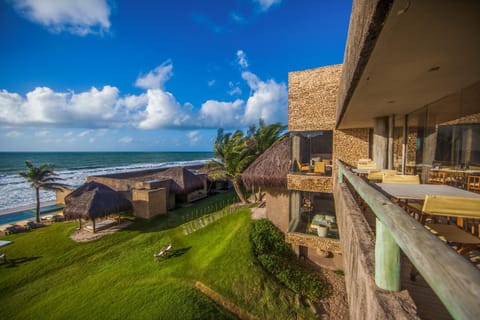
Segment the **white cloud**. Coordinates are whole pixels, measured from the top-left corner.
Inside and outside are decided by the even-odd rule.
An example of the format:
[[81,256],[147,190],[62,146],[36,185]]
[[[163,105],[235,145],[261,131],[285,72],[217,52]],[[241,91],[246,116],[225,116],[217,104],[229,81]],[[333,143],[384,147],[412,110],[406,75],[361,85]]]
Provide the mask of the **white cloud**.
[[186,137],[187,136],[189,140],[191,145],[194,145],[198,143],[200,139],[200,132],[198,131],[190,131],[186,133]]
[[47,130],[44,130],[40,131],[35,132],[35,134],[34,135],[38,137],[47,137],[45,136],[49,135],[49,131]]
[[89,143],[95,143],[96,142],[96,138],[95,137],[91,137],[90,139],[89,137]]
[[285,123],[287,121],[288,105],[288,92],[285,83],[278,83],[271,79],[265,82],[252,73],[247,71],[242,73],[242,78],[246,80],[252,91],[251,95],[247,100],[243,122],[245,124],[256,123],[260,118],[264,120],[268,123],[279,122]]
[[111,25],[109,18],[111,11],[107,0],[34,0],[12,0],[13,6],[18,13],[25,16],[28,19],[44,26],[50,31],[55,33],[66,32],[82,36],[90,34],[102,34],[108,31]]
[[10,131],[6,133],[5,136],[10,137],[17,137],[22,135],[23,134],[17,131]]
[[[251,90],[246,101],[238,98],[232,101],[207,100],[198,109],[189,103],[180,103],[173,94],[160,88],[172,75],[172,64],[168,61],[155,69],[144,77],[139,79],[141,84],[147,86],[147,82],[157,88],[150,88],[145,92],[138,95],[120,96],[118,88],[106,85],[100,90],[94,87],[87,91],[78,93],[72,92],[56,92],[47,87],[37,87],[24,96],[4,90],[0,90],[0,127],[30,126],[44,129],[53,127],[64,128],[81,128],[86,130],[77,133],[77,137],[98,137],[106,135],[109,128],[133,127],[143,129],[174,128],[191,130],[199,128],[236,128],[258,122],[259,117],[268,123],[277,122],[286,123],[288,97],[286,85],[271,79],[264,81],[250,71],[243,71],[241,76]],[[229,95],[242,95],[239,83],[229,82]],[[248,66],[245,53],[239,49],[237,56],[240,65]],[[64,137],[73,137],[75,130],[65,133]]]
[[117,141],[124,144],[128,144],[132,142],[133,140],[133,138],[129,136],[126,136],[121,138]]
[[191,114],[191,105],[186,104],[182,107],[173,95],[160,89],[151,89],[147,90],[148,102],[146,109],[139,114],[140,120],[138,127],[142,129],[165,128],[181,127],[189,124],[191,119],[190,112]]
[[28,93],[23,97],[15,93],[10,93],[5,90],[0,91],[0,124],[21,125],[27,124],[34,125],[46,125],[88,127],[93,127],[112,126],[124,120],[117,107],[117,103],[119,92],[117,88],[105,85],[101,91],[93,87],[88,91],[77,94],[73,92],[56,92],[47,87],[38,87]]
[[237,61],[239,65],[243,68],[247,68],[249,66],[246,54],[245,53],[243,50],[238,50],[236,54],[237,56]]
[[283,1],[281,0],[253,0],[253,2],[257,4],[259,7],[261,11],[267,11],[272,7],[278,5]]
[[244,16],[237,12],[231,12],[230,15],[231,20],[236,23],[239,24],[243,24],[248,22],[248,21]]
[[199,114],[200,114],[199,118],[205,127],[237,127],[242,118],[243,107],[244,101],[239,99],[238,99],[233,102],[222,102],[214,100],[209,100],[202,104]]
[[92,132],[93,134],[93,130],[85,130],[81,132],[78,134],[78,137],[83,137],[91,134]]
[[208,82],[208,86],[211,87],[215,85],[216,81],[217,80],[211,80],[209,81]]
[[142,76],[138,77],[135,83],[135,86],[145,89],[161,89],[166,81],[170,79],[173,75],[172,68],[173,70],[173,65],[171,61],[167,60],[147,74]]

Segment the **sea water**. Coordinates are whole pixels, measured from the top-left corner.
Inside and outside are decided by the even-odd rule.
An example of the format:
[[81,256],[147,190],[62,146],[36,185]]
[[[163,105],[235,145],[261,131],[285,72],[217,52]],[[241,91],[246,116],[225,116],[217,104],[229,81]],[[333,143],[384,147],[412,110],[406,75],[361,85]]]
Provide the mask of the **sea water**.
[[[23,152],[0,152],[0,211],[7,209],[25,206],[33,206],[35,202],[35,192],[26,181],[18,173],[22,171],[28,171],[24,161],[29,159],[36,167],[46,163],[54,166],[54,170],[62,180],[61,182],[75,188],[86,182],[87,176],[108,174],[178,166],[201,165],[213,159],[213,153],[209,152],[54,152],[29,153]],[[55,200],[55,192],[42,190],[40,196],[42,202]]]

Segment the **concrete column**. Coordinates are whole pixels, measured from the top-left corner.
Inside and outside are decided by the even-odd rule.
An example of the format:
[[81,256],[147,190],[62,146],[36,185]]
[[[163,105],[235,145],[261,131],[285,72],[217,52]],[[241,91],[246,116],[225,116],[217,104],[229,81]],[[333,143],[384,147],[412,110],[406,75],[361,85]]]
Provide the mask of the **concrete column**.
[[393,145],[394,139],[394,126],[395,116],[393,115],[388,117],[388,139],[387,168],[389,170],[393,169],[394,155]]
[[407,150],[408,130],[408,115],[405,115],[404,118],[403,124],[403,128],[402,151],[402,174],[406,174],[406,168],[407,154]]
[[387,123],[388,117],[382,117],[380,118],[375,118],[374,122],[373,139],[373,159],[376,163],[379,169],[386,169],[388,165],[388,157],[387,159],[388,151],[388,140]]

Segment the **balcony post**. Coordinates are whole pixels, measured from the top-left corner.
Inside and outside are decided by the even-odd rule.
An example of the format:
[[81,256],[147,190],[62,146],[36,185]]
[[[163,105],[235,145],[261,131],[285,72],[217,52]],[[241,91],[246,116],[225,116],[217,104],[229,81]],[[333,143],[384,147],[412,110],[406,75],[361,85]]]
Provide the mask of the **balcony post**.
[[401,268],[400,263],[400,249],[387,227],[377,218],[376,221],[376,232],[375,255],[375,282],[377,286],[385,290],[394,291],[400,291],[400,272]]

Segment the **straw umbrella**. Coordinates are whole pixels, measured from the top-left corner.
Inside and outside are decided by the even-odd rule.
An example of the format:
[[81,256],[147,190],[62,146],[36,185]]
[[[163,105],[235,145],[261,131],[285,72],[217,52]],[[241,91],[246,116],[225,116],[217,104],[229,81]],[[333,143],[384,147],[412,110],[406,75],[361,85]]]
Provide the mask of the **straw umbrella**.
[[64,215],[67,220],[74,219],[79,219],[81,228],[81,219],[92,220],[93,226],[93,231],[95,234],[95,219],[108,216],[112,214],[131,210],[132,206],[131,202],[125,198],[119,193],[104,184],[92,181],[84,184],[67,196],[65,199],[66,206],[64,210]]

